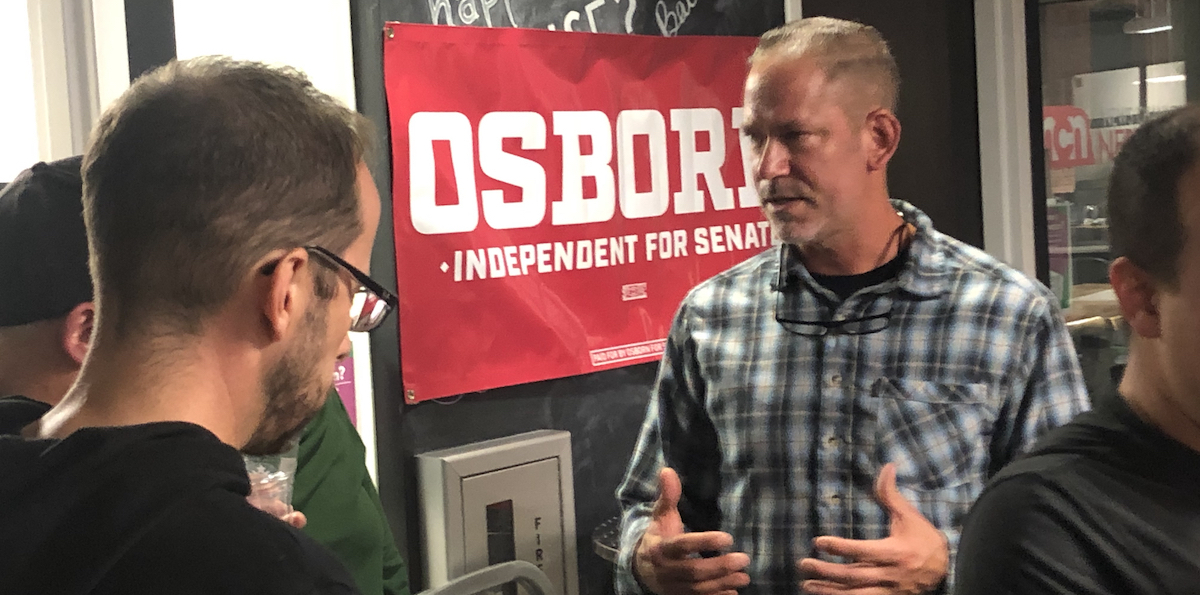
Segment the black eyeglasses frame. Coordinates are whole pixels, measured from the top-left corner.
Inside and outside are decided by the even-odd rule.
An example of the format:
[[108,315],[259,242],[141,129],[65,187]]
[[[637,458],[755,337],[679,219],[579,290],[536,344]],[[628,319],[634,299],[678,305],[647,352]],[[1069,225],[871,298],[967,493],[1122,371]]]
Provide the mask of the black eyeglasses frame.
[[398,300],[397,296],[385,288],[371,277],[331,251],[323,247],[315,245],[306,245],[301,248],[311,253],[315,253],[339,266],[349,272],[361,286],[372,293],[386,304],[388,309],[371,328],[358,332],[366,332],[378,327],[391,311],[398,308]]

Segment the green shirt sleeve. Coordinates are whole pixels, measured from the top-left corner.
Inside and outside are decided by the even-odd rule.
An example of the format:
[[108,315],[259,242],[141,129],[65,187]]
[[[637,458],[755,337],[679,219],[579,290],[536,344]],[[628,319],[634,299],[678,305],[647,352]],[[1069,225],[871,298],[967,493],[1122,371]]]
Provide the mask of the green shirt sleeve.
[[306,427],[300,441],[293,499],[294,507],[308,517],[305,532],[334,553],[352,575],[363,595],[410,595],[406,566],[397,549],[382,509],[378,494],[365,466],[365,449],[337,393],[331,389],[324,406]]

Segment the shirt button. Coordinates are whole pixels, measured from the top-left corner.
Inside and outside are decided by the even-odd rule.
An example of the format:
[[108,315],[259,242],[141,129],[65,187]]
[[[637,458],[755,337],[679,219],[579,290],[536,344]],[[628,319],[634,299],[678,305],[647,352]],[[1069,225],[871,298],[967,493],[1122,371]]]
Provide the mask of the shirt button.
[[831,387],[837,387],[841,386],[841,382],[842,378],[839,374],[830,374],[827,379],[827,384]]
[[839,443],[839,439],[835,436],[829,435],[831,436],[827,436],[825,440],[828,445],[836,445]]

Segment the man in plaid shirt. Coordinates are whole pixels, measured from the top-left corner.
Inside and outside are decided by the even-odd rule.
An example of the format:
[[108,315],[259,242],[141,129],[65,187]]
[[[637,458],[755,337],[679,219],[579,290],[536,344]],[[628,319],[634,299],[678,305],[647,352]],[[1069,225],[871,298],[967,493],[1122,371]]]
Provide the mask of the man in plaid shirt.
[[743,131],[752,143],[756,182],[765,214],[781,244],[698,285],[684,300],[676,316],[638,443],[618,496],[624,510],[616,589],[623,595],[649,591],[657,594],[906,593],[947,590],[962,519],[988,478],[1042,435],[1086,409],[1087,396],[1075,353],[1051,292],[982,252],[935,231],[928,217],[906,202],[889,200],[885,169],[898,144],[901,126],[894,114],[899,73],[885,41],[871,26],[811,17],[766,33],[751,59],[745,90]]

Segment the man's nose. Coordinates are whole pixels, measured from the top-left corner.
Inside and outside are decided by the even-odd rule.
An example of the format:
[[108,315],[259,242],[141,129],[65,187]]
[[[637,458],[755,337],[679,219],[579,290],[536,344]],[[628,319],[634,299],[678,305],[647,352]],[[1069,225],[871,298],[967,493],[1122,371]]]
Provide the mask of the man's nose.
[[786,175],[789,169],[788,164],[788,156],[786,148],[774,138],[768,137],[758,154],[755,173],[759,180],[769,180]]

